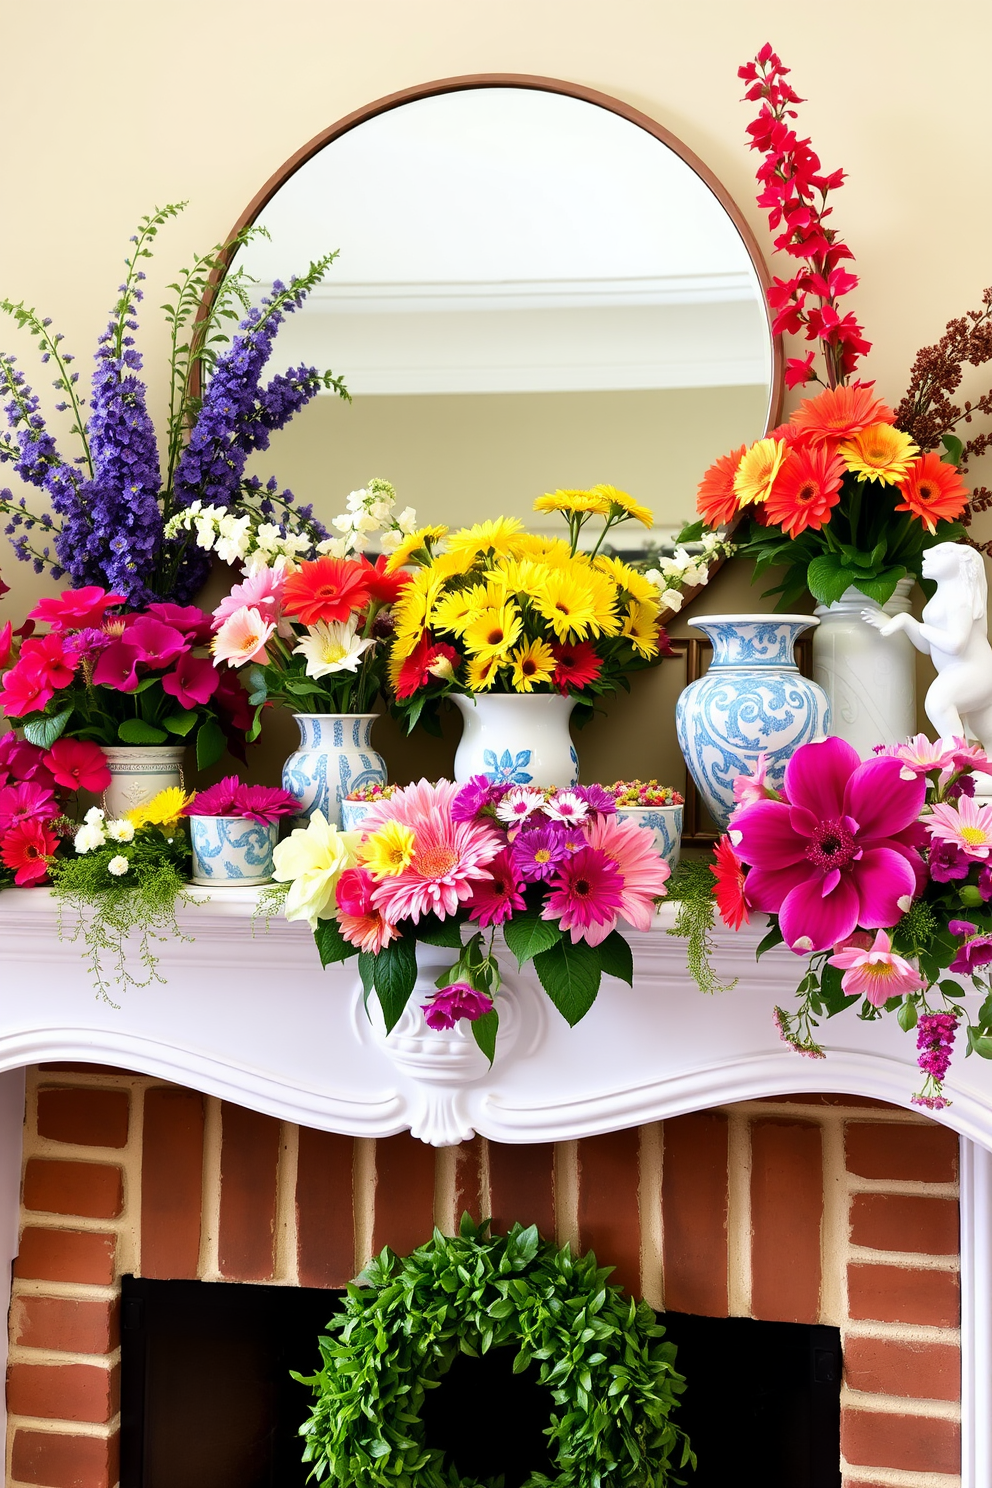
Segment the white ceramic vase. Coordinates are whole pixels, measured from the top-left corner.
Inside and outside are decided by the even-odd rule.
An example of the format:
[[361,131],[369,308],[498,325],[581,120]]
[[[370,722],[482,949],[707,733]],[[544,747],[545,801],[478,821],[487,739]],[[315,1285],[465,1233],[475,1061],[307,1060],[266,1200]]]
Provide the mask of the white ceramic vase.
[[[813,637],[813,676],[829,697],[831,712],[831,733],[848,741],[864,759],[870,757],[875,745],[900,743],[916,734],[916,666],[914,646],[904,632],[884,639],[877,630],[861,618],[862,610],[878,607],[853,586],[835,604],[817,606],[815,613],[821,622]],[[892,597],[881,609],[889,616],[909,612],[913,579],[900,580]]]
[[184,787],[182,766],[185,750],[183,745],[135,746],[102,746],[112,779],[103,796],[103,807],[109,819],[121,818],[128,812],[148,802],[163,789]]
[[300,747],[287,759],[283,768],[282,787],[300,802],[300,816],[304,821],[319,809],[328,822],[341,826],[341,803],[349,793],[361,786],[387,783],[385,760],[371,747],[370,734],[378,715],[318,715],[296,714],[296,721],[301,737]]
[[192,814],[188,817],[193,864],[192,883],[203,886],[231,886],[248,887],[265,884],[271,881],[273,869],[273,851],[279,836],[279,822],[264,825],[238,816],[201,816]]
[[569,731],[569,718],[574,706],[573,698],[547,694],[481,694],[474,697],[456,694],[453,699],[463,717],[463,734],[455,755],[454,778],[459,784],[482,774],[493,784],[503,784],[568,787],[578,782],[578,758]]
[[680,843],[683,821],[683,805],[658,806],[634,805],[617,807],[617,815],[620,820],[632,821],[639,829],[650,833],[653,845],[658,854],[665,859],[673,871],[680,859]]

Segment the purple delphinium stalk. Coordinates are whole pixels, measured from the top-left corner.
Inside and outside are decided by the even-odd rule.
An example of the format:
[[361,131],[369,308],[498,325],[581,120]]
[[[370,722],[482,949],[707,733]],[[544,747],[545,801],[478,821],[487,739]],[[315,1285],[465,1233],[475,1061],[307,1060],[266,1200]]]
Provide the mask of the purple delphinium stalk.
[[[9,462],[22,480],[47,492],[57,515],[66,515],[83,480],[81,473],[63,459],[40,411],[39,400],[15,365],[14,356],[0,356],[0,387],[9,395],[2,409],[14,439],[0,442],[0,462]],[[47,564],[53,578],[58,579],[67,571],[51,557],[47,547],[40,553],[32,549],[27,534],[37,525],[43,532],[55,534],[57,530],[51,514],[46,512],[36,516],[28,511],[25,497],[18,498],[9,488],[0,491],[0,503],[8,513],[15,504],[21,510],[13,512],[5,531],[11,539],[16,556],[22,561],[33,561],[37,573]],[[16,536],[17,529],[23,526],[25,531]]]
[[927,1014],[920,1014],[917,1026],[918,1065],[927,1078],[922,1091],[912,1096],[913,1103],[935,1110],[945,1109],[950,1103],[942,1093],[942,1083],[949,1067],[958,1021],[955,1015],[948,1013]]

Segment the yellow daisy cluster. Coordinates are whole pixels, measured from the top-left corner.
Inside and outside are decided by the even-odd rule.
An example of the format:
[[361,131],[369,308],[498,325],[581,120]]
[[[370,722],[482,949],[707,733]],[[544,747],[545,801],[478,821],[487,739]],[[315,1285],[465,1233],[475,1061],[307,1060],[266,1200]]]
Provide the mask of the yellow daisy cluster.
[[160,792],[148,802],[128,812],[125,819],[138,829],[148,826],[168,827],[173,825],[178,821],[193,798],[193,794],[188,794],[178,787],[170,787]]
[[[448,645],[459,655],[456,679],[473,692],[489,690],[499,681],[501,690],[525,693],[552,683],[558,659],[554,647],[592,641],[602,662],[614,661],[619,672],[632,654],[647,661],[658,656],[659,589],[641,574],[617,558],[578,553],[567,540],[527,534],[517,519],[499,518],[455,532],[413,572],[393,611],[395,630],[390,659],[390,677],[395,686],[404,663],[426,641]],[[543,500],[571,498],[597,500],[607,513],[622,494],[604,486],[593,492],[560,492]]]

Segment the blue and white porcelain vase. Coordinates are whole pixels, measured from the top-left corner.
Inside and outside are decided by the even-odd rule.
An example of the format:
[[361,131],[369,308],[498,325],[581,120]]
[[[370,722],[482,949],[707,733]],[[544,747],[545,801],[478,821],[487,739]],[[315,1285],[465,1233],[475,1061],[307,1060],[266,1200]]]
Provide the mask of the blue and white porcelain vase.
[[459,784],[481,774],[494,784],[501,784],[568,787],[578,782],[578,759],[569,733],[569,718],[574,706],[573,698],[548,694],[480,694],[473,697],[457,694],[452,697],[463,717],[463,734],[455,755],[454,778]]
[[273,851],[279,837],[279,823],[261,824],[239,816],[190,815],[188,819],[193,862],[193,884],[205,886],[232,885],[248,887],[271,882],[273,870]]
[[706,673],[683,690],[676,707],[676,725],[679,743],[688,768],[718,828],[725,830],[734,805],[733,782],[738,773],[751,773],[760,754],[766,754],[769,783],[780,788],[789,756],[801,745],[826,735],[830,724],[829,702],[822,688],[800,674],[794,656],[795,641],[804,630],[820,623],[810,615],[759,615],[699,616],[688,622],[704,631],[713,644],[713,658]]
[[371,747],[370,734],[378,714],[344,715],[296,714],[296,720],[301,736],[300,747],[284,762],[282,787],[300,802],[300,817],[305,821],[318,809],[331,824],[341,826],[341,801],[357,787],[387,783],[385,760]]
[[683,805],[658,806],[633,805],[617,807],[617,818],[622,821],[631,821],[640,829],[650,833],[653,845],[658,854],[666,860],[673,871],[680,859],[680,845],[683,822]]

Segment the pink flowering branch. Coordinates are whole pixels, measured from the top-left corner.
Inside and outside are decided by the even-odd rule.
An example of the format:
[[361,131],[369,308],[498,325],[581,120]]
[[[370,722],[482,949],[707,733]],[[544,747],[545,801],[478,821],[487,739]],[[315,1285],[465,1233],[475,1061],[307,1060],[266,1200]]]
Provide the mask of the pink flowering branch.
[[[774,278],[767,295],[775,334],[804,335],[807,341],[818,341],[824,358],[827,386],[845,384],[872,345],[863,338],[863,327],[851,312],[841,315],[838,302],[858,284],[858,278],[841,265],[855,257],[834,229],[825,225],[833,209],[827,205],[829,194],[842,185],[846,174],[840,169],[825,176],[808,139],[800,139],[787,121],[799,117],[793,105],[804,102],[785,80],[789,72],[767,42],[754,60],[739,68],[738,76],[748,84],[745,100],[762,102],[759,115],[748,127],[750,146],[765,156],[755,175],[762,188],[756,200],[768,213],[771,229],[781,229],[773,246],[802,263],[798,273],[787,279]],[[785,377],[788,388],[822,380],[813,367],[816,351],[787,360]]]

